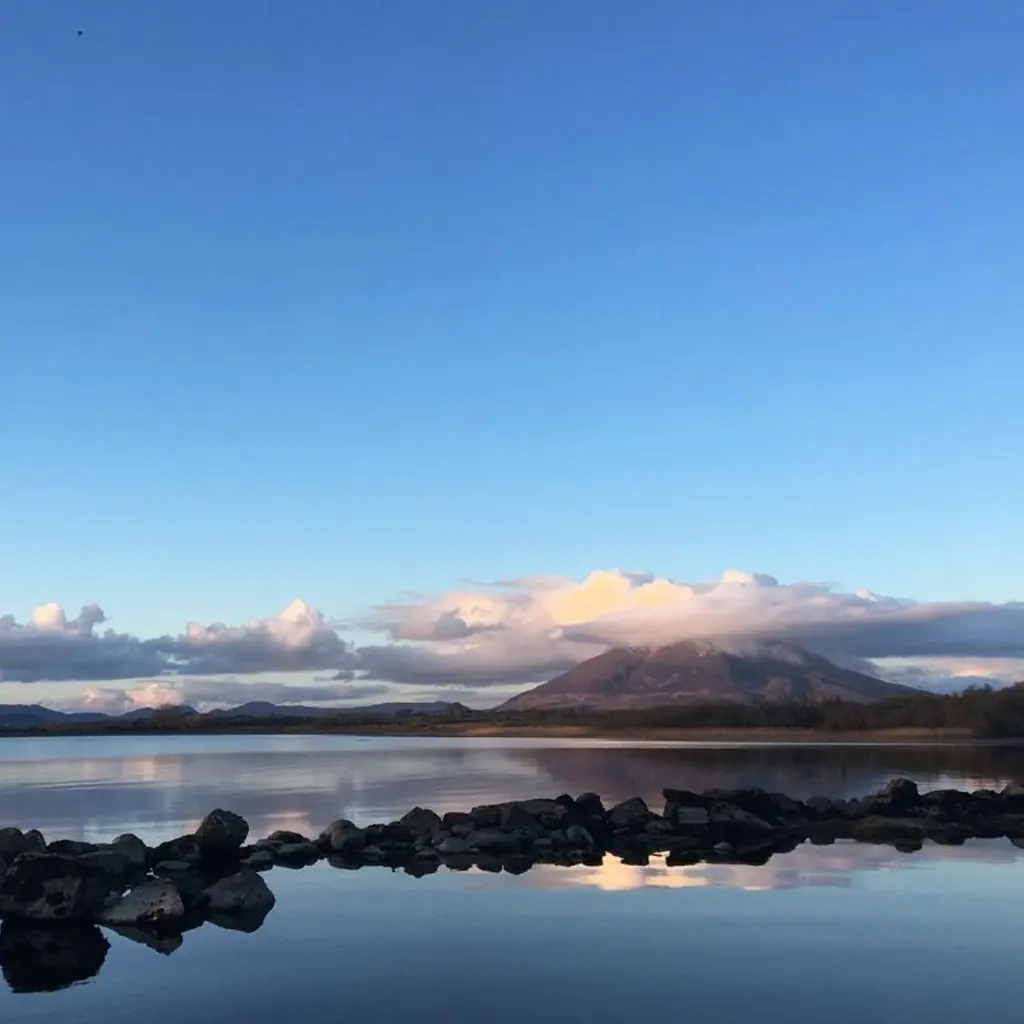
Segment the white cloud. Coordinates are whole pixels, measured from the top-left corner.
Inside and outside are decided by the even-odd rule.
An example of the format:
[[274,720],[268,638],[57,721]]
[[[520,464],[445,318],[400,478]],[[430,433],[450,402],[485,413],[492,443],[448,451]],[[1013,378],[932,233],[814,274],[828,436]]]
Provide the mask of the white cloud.
[[817,582],[782,583],[766,574],[729,570],[716,580],[683,582],[651,574],[613,570],[593,572],[581,582],[543,575],[491,586],[474,584],[457,590],[380,607],[360,625],[382,634],[382,642],[354,648],[346,644],[333,623],[311,606],[296,600],[281,613],[239,625],[189,623],[180,635],[144,639],[97,628],[106,618],[98,605],[89,605],[71,620],[59,604],[46,604],[21,625],[10,615],[0,617],[0,681],[80,680],[85,682],[190,677],[221,678],[249,674],[331,671],[339,681],[382,682],[440,692],[449,686],[477,696],[484,688],[507,689],[542,681],[613,645],[663,643],[689,638],[776,639],[806,646],[838,661],[864,668],[877,659],[903,659],[919,673],[917,682],[950,678],[950,658],[961,665],[953,677],[968,679],[967,668],[990,671],[998,658],[1000,680],[1016,670],[1016,659],[1024,659],[1024,603],[923,603],[883,596],[866,589],[846,591]]

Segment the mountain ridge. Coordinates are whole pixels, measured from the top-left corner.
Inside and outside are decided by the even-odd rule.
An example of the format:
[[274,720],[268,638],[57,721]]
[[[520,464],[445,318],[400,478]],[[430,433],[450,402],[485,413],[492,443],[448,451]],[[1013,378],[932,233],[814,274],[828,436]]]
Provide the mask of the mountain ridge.
[[820,701],[835,699],[868,702],[909,695],[922,691],[839,666],[803,647],[775,641],[719,641],[699,639],[658,646],[624,646],[611,649],[502,704],[499,710],[520,711],[571,707],[607,710],[657,707],[683,703],[730,701],[749,703],[795,700]]

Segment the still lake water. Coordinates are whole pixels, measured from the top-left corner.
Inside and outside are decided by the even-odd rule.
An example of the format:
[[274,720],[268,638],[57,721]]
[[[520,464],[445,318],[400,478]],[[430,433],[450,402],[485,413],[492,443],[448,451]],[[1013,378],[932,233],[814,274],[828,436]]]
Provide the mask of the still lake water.
[[[0,1020],[52,1022],[288,1021],[313,1017],[432,1021],[619,1021],[642,1016],[726,1023],[760,1017],[787,1022],[931,1019],[1019,1020],[1019,966],[1024,955],[1024,851],[1001,839],[901,854],[889,847],[842,843],[827,847],[804,846],[763,866],[632,867],[608,858],[602,868],[537,868],[523,875],[441,872],[421,879],[379,868],[339,872],[325,863],[299,871],[275,869],[264,876],[279,901],[259,931],[244,935],[208,925],[187,934],[171,956],[108,933],[111,946],[59,953],[56,981],[96,973],[89,982],[49,993],[17,994],[0,985]],[[50,837],[106,840],[130,830],[152,843],[190,830],[214,805],[233,809],[250,820],[253,839],[283,827],[313,835],[338,816],[365,823],[395,819],[417,803],[443,812],[506,799],[595,790],[609,802],[639,793],[660,809],[661,787],[761,786],[799,796],[858,796],[901,774],[925,787],[988,788],[1024,776],[1024,749],[1011,747],[666,745],[560,741],[275,736],[0,739],[0,823],[40,828]],[[19,967],[0,940],[5,977]]]

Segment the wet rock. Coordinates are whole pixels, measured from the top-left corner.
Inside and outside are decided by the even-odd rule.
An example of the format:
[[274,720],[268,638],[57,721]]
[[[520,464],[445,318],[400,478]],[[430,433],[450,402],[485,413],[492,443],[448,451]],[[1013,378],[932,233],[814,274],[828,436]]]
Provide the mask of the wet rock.
[[94,917],[104,906],[111,892],[109,879],[102,871],[75,858],[55,854],[23,853],[14,860],[0,882],[0,916],[22,917],[37,920],[60,921]]
[[672,822],[676,829],[691,832],[705,830],[711,821],[708,809],[704,807],[675,805],[673,810],[673,814],[668,820]]
[[918,808],[922,801],[917,785],[911,780],[904,778],[897,778],[890,781],[883,790],[861,802],[869,815],[905,816]]
[[444,857],[449,857],[469,855],[473,853],[473,846],[467,839],[453,836],[442,840],[436,848],[438,854]]
[[822,821],[837,818],[841,813],[840,805],[834,800],[818,796],[814,796],[805,802],[804,806],[807,816],[813,821]]
[[588,829],[581,825],[571,825],[565,832],[565,841],[567,845],[575,849],[590,850],[595,847],[595,842],[594,838]]
[[1017,781],[1011,781],[1000,791],[999,796],[1002,802],[1009,807],[1013,809],[1024,809],[1024,784]]
[[47,852],[47,843],[42,833],[39,830],[33,829],[25,832],[23,837],[24,843],[24,848],[22,852],[44,853]]
[[202,849],[192,836],[183,836],[158,845],[151,850],[149,856],[149,863],[154,865],[169,862],[180,862],[191,863],[199,861],[202,856]]
[[144,869],[149,862],[150,851],[144,842],[133,834],[123,834],[114,839],[110,845],[110,848],[122,853],[127,859],[132,868]]
[[654,837],[665,837],[673,834],[675,830],[673,823],[659,816],[653,816],[644,824],[644,830],[647,835]]
[[22,853],[27,851],[25,837],[21,829],[14,827],[0,828],[0,859],[10,862]]
[[271,862],[286,867],[301,867],[308,866],[320,860],[323,855],[319,847],[306,839],[300,842],[266,841],[266,845],[262,846],[247,858],[250,861],[261,854],[270,854]]
[[712,851],[719,856],[731,856],[735,855],[735,848],[731,843],[723,841],[715,844]]
[[110,944],[96,925],[41,926],[37,924],[5,919],[0,927],[0,969],[7,984],[14,993],[31,993],[54,992],[85,981],[97,975],[105,961]]
[[108,846],[82,855],[77,859],[82,863],[96,868],[113,880],[134,874],[138,871],[129,853]]
[[[519,801],[514,805],[531,817],[547,830],[551,830],[559,828],[566,822],[572,802],[572,798],[567,796],[557,800],[544,798]],[[563,800],[569,800],[570,804],[566,805]],[[503,828],[508,828],[503,821]],[[513,828],[522,827],[514,824]]]
[[727,804],[715,804],[709,812],[709,827],[714,835],[730,843],[764,837],[772,834],[775,830],[772,825],[756,815],[739,807]]
[[256,871],[262,871],[272,869],[275,865],[275,859],[273,853],[265,849],[260,849],[252,852],[240,862],[240,866]]
[[501,821],[502,805],[479,805],[470,810],[469,815],[472,825],[477,828],[495,828],[500,827]]
[[98,918],[102,923],[121,926],[146,925],[156,928],[166,928],[176,925],[185,916],[185,906],[180,893],[173,881],[167,878],[152,878],[146,880],[113,905],[102,912]]
[[441,827],[446,830],[450,831],[456,827],[463,826],[471,830],[474,826],[474,822],[470,814],[465,812],[449,812],[444,814],[441,820]]
[[709,807],[719,804],[726,804],[740,809],[774,826],[778,827],[804,820],[804,806],[782,794],[771,794],[759,788],[747,787],[738,789],[725,789],[709,790],[702,795]]
[[608,813],[608,821],[612,828],[619,829],[642,831],[652,814],[643,799],[635,797],[616,804]]
[[309,838],[296,832],[287,830],[276,830],[269,835],[263,842],[272,842],[290,844],[295,844],[311,842]]
[[260,875],[254,872],[244,870],[218,881],[202,892],[197,900],[197,908],[212,918],[217,915],[223,919],[233,916],[249,921],[258,917],[261,922],[275,905],[274,895]]
[[399,846],[410,846],[414,844],[416,838],[409,828],[400,822],[393,822],[384,824],[371,824],[363,830],[366,844],[387,848]]
[[95,852],[99,847],[91,843],[72,840],[59,840],[49,843],[46,852],[57,855],[77,857],[89,853]]
[[[544,827],[520,802],[502,806],[499,818],[499,828],[504,832],[520,832],[535,839],[540,836],[546,831]],[[564,809],[552,801],[550,803],[558,808],[564,817]]]
[[203,820],[195,831],[193,838],[204,855],[223,856],[237,851],[244,844],[249,832],[249,826],[245,819],[233,812],[218,808],[210,812]]
[[355,852],[365,847],[366,841],[362,831],[350,821],[341,819],[334,822],[323,831],[319,838],[319,845],[328,853],[346,854]]
[[517,836],[495,829],[484,829],[470,834],[465,841],[473,848],[483,853],[501,854],[518,852],[522,847],[522,841]]
[[419,838],[429,837],[442,827],[442,818],[432,810],[420,807],[415,807],[404,815],[400,820],[400,824],[409,830],[412,836]]

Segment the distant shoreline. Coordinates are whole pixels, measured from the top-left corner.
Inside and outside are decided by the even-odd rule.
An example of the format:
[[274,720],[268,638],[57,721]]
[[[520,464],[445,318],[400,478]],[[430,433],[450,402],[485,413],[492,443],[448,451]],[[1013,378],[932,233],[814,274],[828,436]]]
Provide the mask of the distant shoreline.
[[998,741],[978,737],[968,729],[942,729],[912,728],[848,731],[772,728],[683,728],[626,726],[619,728],[590,725],[500,725],[484,723],[442,723],[401,725],[391,722],[377,726],[364,724],[348,726],[312,727],[300,723],[191,728],[123,728],[86,725],[56,729],[0,729],[0,738],[29,738],[98,736],[123,737],[179,735],[347,735],[372,737],[573,739],[663,742],[741,742],[785,744],[789,743],[846,744],[854,742],[899,744],[912,743],[958,743],[987,745],[1021,742],[1013,739]]

